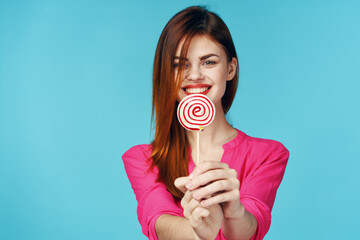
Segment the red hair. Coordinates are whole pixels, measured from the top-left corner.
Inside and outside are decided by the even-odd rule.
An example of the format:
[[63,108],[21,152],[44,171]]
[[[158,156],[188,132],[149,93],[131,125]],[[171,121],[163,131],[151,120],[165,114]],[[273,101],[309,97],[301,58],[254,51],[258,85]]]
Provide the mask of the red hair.
[[[186,135],[186,130],[179,124],[176,114],[177,104],[178,106],[177,98],[180,88],[183,75],[183,71],[179,71],[179,75],[175,76],[175,72],[173,67],[175,54],[180,41],[184,40],[181,51],[180,66],[182,66],[187,53],[188,48],[192,39],[196,35],[206,35],[222,46],[230,62],[233,58],[237,58],[235,48],[228,28],[218,15],[209,11],[202,7],[189,7],[179,12],[168,22],[163,31],[158,42],[155,55],[153,73],[153,86],[152,117],[153,121],[155,115],[155,135],[152,144],[152,156],[151,154],[152,167],[158,167],[158,181],[162,182],[166,185],[169,192],[176,198],[182,198],[183,193],[175,187],[174,182],[176,178],[188,175],[189,153],[189,144]],[[225,114],[227,113],[234,99],[238,83],[238,66],[235,75],[231,81],[227,81],[226,91],[222,99],[222,106]]]

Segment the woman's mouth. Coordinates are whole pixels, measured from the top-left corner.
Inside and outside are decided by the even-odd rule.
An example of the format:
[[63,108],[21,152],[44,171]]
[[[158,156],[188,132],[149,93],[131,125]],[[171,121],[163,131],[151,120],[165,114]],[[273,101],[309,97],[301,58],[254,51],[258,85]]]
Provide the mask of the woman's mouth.
[[193,86],[187,85],[189,86],[186,86],[182,88],[187,95],[194,94],[207,94],[209,91],[211,87],[210,85],[206,85],[198,86],[200,85],[195,86],[197,85],[191,85]]

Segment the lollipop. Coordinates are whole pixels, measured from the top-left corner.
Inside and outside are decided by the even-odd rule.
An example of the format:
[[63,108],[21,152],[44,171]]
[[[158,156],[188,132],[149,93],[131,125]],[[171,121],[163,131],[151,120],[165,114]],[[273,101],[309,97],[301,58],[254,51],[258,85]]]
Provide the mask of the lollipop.
[[177,114],[178,119],[182,126],[186,129],[192,131],[197,131],[197,166],[199,162],[199,132],[203,130],[203,128],[209,125],[213,121],[215,114],[215,107],[211,100],[206,96],[202,94],[191,94],[183,99],[178,105]]

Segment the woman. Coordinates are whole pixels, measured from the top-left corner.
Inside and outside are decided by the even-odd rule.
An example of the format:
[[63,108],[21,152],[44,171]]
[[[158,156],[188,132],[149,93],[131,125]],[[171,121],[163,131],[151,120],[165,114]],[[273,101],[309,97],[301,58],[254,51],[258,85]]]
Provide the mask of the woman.
[[[139,145],[132,148],[123,155],[125,168],[138,202],[137,214],[144,234],[150,239],[262,239],[270,227],[271,212],[277,189],[283,177],[289,154],[286,148],[279,142],[251,137],[231,126],[225,118],[235,96],[238,80],[238,61],[234,45],[229,31],[224,22],[215,14],[201,7],[190,7],[175,15],[165,27],[160,37],[155,54],[153,77],[153,113],[156,121],[154,141],[149,145]],[[195,93],[205,94],[212,100],[216,108],[215,120],[200,134],[200,149],[201,163],[195,167],[193,160],[196,155],[195,133],[185,130],[177,121],[176,110],[179,102],[186,96]]]

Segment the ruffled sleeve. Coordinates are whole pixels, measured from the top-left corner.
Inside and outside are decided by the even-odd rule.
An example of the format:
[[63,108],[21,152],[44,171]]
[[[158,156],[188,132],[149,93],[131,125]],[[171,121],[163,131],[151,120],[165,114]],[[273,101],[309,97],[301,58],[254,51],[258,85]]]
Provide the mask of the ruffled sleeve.
[[271,211],[274,203],[277,190],[282,180],[289,156],[289,151],[279,142],[271,140],[267,140],[256,144],[256,147],[251,148],[246,155],[250,159],[248,164],[253,165],[248,169],[251,169],[242,180],[240,190],[240,199],[246,210],[253,214],[256,218],[258,227],[256,232],[252,238],[252,240],[256,240],[263,239],[270,227],[271,219]]
[[150,163],[148,159],[151,153],[151,149],[149,145],[138,145],[128,150],[122,157],[124,163],[125,169],[138,203],[137,212],[138,219],[142,227],[143,232],[150,240],[157,239],[157,236],[155,230],[155,222],[158,217],[163,214],[168,214],[176,216],[181,216],[182,210],[176,204],[172,195],[167,190],[165,185],[156,181],[157,177],[157,169],[155,168],[151,171],[149,171]]

